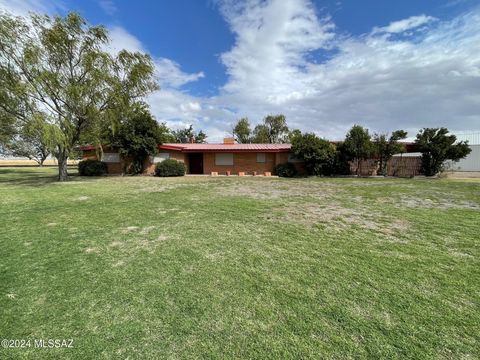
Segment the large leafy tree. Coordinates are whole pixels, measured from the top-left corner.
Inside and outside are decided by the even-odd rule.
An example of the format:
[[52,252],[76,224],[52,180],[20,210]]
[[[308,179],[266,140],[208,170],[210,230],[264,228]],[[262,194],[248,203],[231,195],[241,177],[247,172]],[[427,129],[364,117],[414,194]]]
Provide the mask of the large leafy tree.
[[407,138],[407,132],[400,130],[396,130],[389,136],[389,138],[387,134],[374,134],[373,139],[373,151],[378,159],[379,163],[379,173],[383,175],[387,175],[387,164],[394,154],[397,154],[405,151],[405,146],[398,141]]
[[174,130],[172,133],[175,142],[180,143],[206,143],[206,140],[207,136],[201,129],[199,132],[195,132],[192,125],[190,125],[190,126],[184,129]]
[[358,175],[360,172],[360,166],[361,160],[366,160],[372,153],[372,146],[371,137],[368,130],[358,125],[354,125],[349,131],[346,136],[345,140],[343,144],[343,150],[349,160],[355,161],[356,165],[356,174]]
[[299,134],[298,133],[293,137],[292,146],[292,151],[296,157],[304,161],[306,170],[309,175],[331,175],[333,171],[336,157],[336,150],[335,145],[324,139],[317,137],[314,133]]
[[39,166],[43,166],[44,162],[50,154],[52,145],[51,140],[51,126],[41,118],[33,117],[20,128],[16,135],[11,140],[5,144],[6,153],[13,156],[24,157],[37,162]]
[[104,50],[109,42],[107,30],[102,26],[91,26],[77,13],[71,13],[64,17],[31,15],[29,20],[5,14],[0,15],[0,110],[20,122],[26,122],[34,116],[40,116],[55,128],[51,132],[54,145],[52,151],[58,160],[59,180],[67,180],[67,159],[85,132],[102,128],[98,125],[103,121],[116,121],[128,110],[131,105],[159,87],[154,78],[154,65],[149,55],[122,50],[115,56]]
[[165,137],[165,130],[169,130],[164,126],[160,126],[150,113],[147,107],[143,104],[135,104],[126,116],[122,120],[117,131],[111,135],[111,137],[106,139],[111,147],[119,148],[119,152],[123,157],[132,159],[132,165],[130,171],[135,174],[140,174],[143,170],[146,157],[155,155],[158,151],[158,146]]
[[289,130],[287,125],[285,116],[280,114],[281,115],[270,115],[264,118],[263,123],[257,125],[254,129],[252,143],[283,143],[289,140]]
[[455,135],[449,133],[448,129],[441,127],[443,128],[424,128],[417,134],[415,142],[418,146],[418,150],[422,153],[422,171],[427,176],[433,176],[444,170],[444,162],[448,160],[457,161],[465,157],[472,151],[466,142],[461,141],[457,143],[457,139]]
[[243,118],[238,121],[234,127],[233,132],[234,137],[237,142],[242,144],[246,143],[250,143],[252,140],[251,136],[252,132],[248,118]]

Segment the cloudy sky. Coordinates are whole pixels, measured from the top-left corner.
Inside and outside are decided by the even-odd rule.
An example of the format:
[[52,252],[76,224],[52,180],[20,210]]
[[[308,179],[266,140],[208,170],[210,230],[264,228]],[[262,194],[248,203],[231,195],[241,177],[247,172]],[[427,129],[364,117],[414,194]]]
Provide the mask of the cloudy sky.
[[72,10],[78,11],[93,24],[102,23],[110,29],[112,51],[124,48],[147,52],[154,58],[161,90],[151,95],[148,101],[157,120],[176,128],[190,124],[207,132],[210,142],[218,141],[230,132],[236,119],[247,116],[254,126],[269,114],[285,113],[290,127],[312,132],[331,139],[341,139],[352,124],[361,124],[376,132],[389,132],[399,128],[408,130],[412,137],[422,127],[445,126],[452,130],[480,130],[480,8],[478,0],[406,0],[398,1],[372,0],[177,0],[147,1],[93,0],[78,2],[67,0],[0,0],[0,8],[18,14],[34,11],[52,14],[64,14]]

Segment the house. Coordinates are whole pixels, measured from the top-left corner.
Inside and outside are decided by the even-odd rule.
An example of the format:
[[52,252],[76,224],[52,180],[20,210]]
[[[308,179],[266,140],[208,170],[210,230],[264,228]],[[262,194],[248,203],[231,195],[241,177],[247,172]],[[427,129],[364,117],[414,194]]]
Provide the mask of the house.
[[[144,174],[154,174],[156,164],[167,159],[174,159],[185,164],[187,174],[199,174],[238,175],[243,174],[247,175],[272,173],[276,165],[289,162],[293,163],[299,173],[304,173],[304,167],[302,162],[294,157],[291,151],[291,144],[236,144],[233,138],[225,138],[222,144],[174,143],[167,143],[158,146],[158,153],[154,156],[147,159],[144,165]],[[406,153],[395,155],[387,164],[387,175],[392,176],[398,176],[407,177],[419,175],[421,171],[421,159],[419,153],[415,153],[417,147],[412,143],[405,143]],[[123,159],[115,149],[104,147],[101,160],[107,163],[109,174],[122,174],[130,163],[129,159]],[[377,175],[378,167],[378,160],[374,158],[360,161],[359,174],[363,176]],[[98,153],[95,146],[81,146],[83,159],[98,159]],[[356,162],[350,162],[350,170],[352,174],[356,174]]]
[[[158,146],[159,150],[157,154],[146,161],[144,173],[153,175],[156,163],[169,159],[173,159],[185,163],[187,174],[209,174],[216,173],[220,175],[245,173],[251,175],[255,173],[259,175],[273,172],[275,166],[282,163],[291,162],[301,171],[302,167],[301,162],[294,158],[290,151],[291,144],[236,144],[232,138],[226,138],[222,144],[172,143],[167,143]],[[118,152],[114,149],[104,148],[101,160],[107,163],[109,174],[119,174],[123,172],[128,162],[121,158]],[[94,146],[82,146],[83,159],[97,159],[97,153]]]

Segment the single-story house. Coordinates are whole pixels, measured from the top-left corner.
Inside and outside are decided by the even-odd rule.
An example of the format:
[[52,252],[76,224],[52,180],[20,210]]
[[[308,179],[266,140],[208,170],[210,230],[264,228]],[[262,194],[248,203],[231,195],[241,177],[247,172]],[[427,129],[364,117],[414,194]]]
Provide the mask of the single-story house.
[[[263,175],[272,173],[276,165],[291,162],[300,173],[304,172],[303,164],[300,160],[296,159],[291,151],[291,144],[236,144],[232,138],[226,138],[222,144],[168,143],[159,145],[157,154],[147,159],[144,165],[144,174],[154,174],[156,164],[167,159],[174,159],[185,164],[187,174],[200,174],[237,175],[241,174],[250,175]],[[408,177],[420,174],[420,154],[415,152],[417,147],[412,143],[405,143],[406,153],[395,155],[387,164],[388,175]],[[117,151],[108,147],[103,147],[101,160],[107,163],[109,174],[120,174],[125,172],[130,162],[129,159],[123,159]],[[373,158],[360,162],[359,174],[363,176],[376,175],[378,170],[378,160]],[[98,149],[94,146],[80,146],[83,159],[98,159]],[[356,173],[356,162],[350,162],[350,170],[352,174]]]
[[[291,144],[236,144],[232,138],[226,138],[222,144],[173,143],[166,143],[158,146],[158,153],[146,161],[144,174],[154,174],[155,164],[167,159],[173,159],[185,163],[187,174],[208,174],[217,173],[221,175],[231,174],[236,175],[243,173],[247,175],[271,173],[276,165],[288,162],[292,162],[301,171],[302,163],[296,159],[290,151]],[[103,151],[101,160],[107,163],[109,174],[123,173],[128,162],[121,158],[118,152],[107,147]],[[83,159],[97,159],[97,149],[93,146],[81,146]]]

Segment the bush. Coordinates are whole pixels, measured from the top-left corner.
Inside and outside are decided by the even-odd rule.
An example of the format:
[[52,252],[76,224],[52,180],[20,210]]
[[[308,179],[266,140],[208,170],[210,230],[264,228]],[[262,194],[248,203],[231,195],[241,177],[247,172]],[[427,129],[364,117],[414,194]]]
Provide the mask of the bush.
[[297,175],[297,171],[295,167],[292,163],[283,163],[285,164],[280,164],[274,167],[274,174],[278,175],[280,177],[293,177]]
[[98,160],[94,160],[88,159],[79,162],[78,167],[79,175],[82,176],[101,176],[107,174],[108,172],[107,164],[104,162]]
[[155,171],[155,176],[166,177],[180,176],[184,176],[186,171],[185,164],[176,160],[172,159],[168,159],[156,164]]

